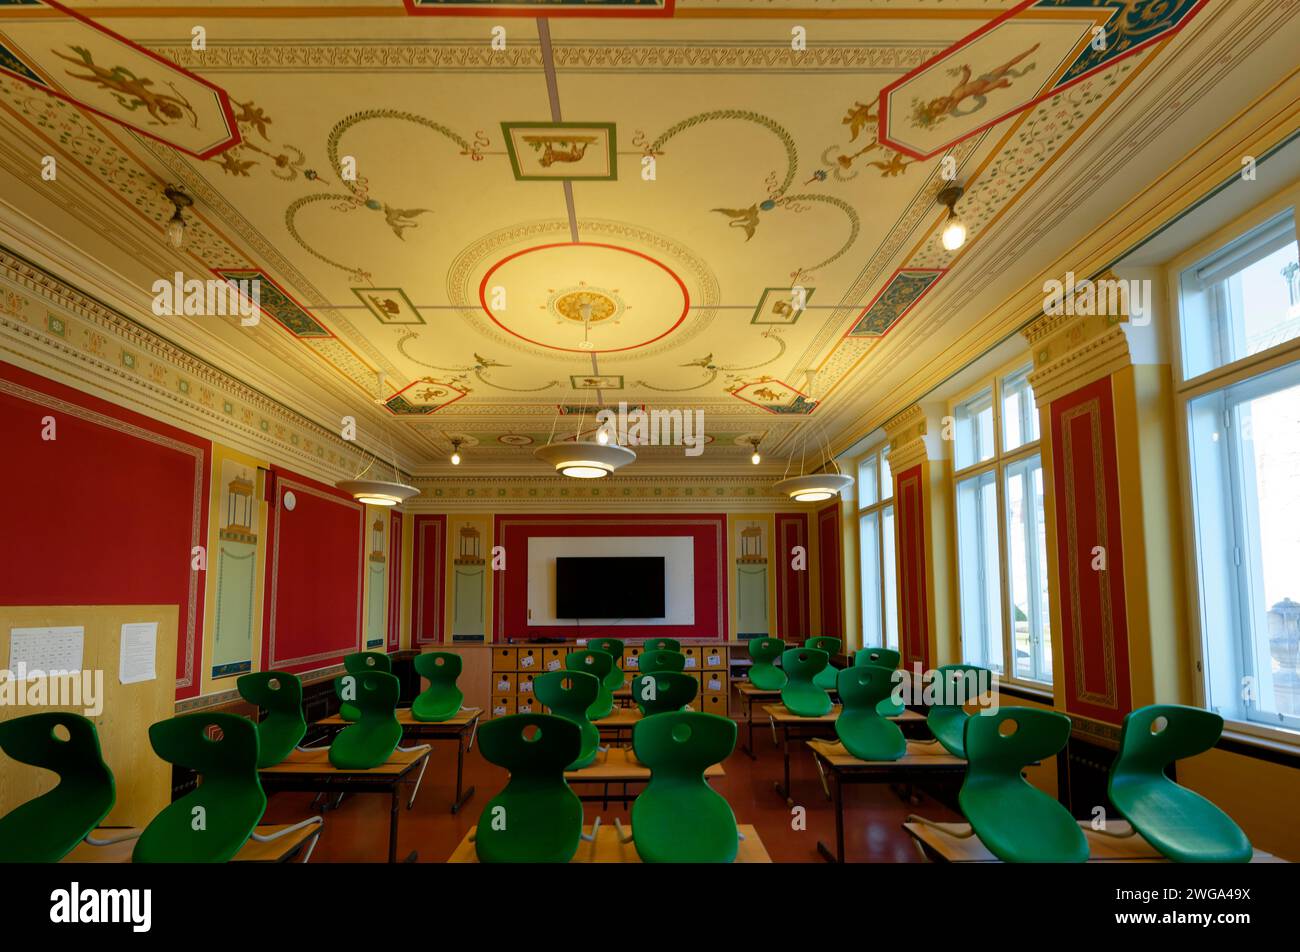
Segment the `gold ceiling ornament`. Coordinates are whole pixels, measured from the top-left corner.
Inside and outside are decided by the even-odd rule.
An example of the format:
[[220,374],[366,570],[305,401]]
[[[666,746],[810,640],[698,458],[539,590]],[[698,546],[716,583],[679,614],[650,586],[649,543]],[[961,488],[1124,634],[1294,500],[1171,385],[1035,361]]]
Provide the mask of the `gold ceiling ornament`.
[[[589,319],[591,323],[597,323],[616,317],[624,308],[620,302],[598,290],[583,288],[576,290],[566,290],[554,298],[551,303],[552,310],[565,319],[576,322],[582,322]],[[589,318],[584,318],[584,310],[587,306],[591,309]]]
[[837,463],[830,451],[829,443],[823,433],[820,447],[814,444],[814,449],[821,452],[821,460],[814,472],[806,472],[806,454],[808,438],[804,431],[799,442],[800,465],[798,475],[789,476],[794,454],[790,455],[783,478],[774,484],[773,489],[777,492],[787,495],[792,501],[806,503],[819,502],[834,498],[854,484],[854,478],[841,472]]

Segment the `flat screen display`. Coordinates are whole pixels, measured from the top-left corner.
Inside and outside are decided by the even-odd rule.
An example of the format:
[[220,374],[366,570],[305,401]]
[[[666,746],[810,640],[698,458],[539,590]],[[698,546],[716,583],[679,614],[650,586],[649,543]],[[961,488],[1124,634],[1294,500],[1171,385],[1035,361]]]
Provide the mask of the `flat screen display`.
[[665,618],[665,558],[660,557],[556,557],[556,618],[592,619]]

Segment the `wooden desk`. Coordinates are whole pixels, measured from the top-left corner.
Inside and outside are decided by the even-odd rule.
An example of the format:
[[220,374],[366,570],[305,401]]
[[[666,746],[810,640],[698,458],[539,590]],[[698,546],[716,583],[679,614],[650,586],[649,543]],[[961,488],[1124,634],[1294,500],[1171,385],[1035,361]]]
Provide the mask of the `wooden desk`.
[[[804,717],[792,713],[782,704],[763,706],[772,726],[774,743],[782,748],[784,766],[783,783],[775,782],[773,787],[786,801],[788,806],[794,805],[790,792],[790,741],[823,738],[833,739],[837,736],[834,726],[842,707],[834,704],[830,713],[819,717]],[[889,718],[899,725],[906,736],[912,736],[925,726],[926,717],[912,710],[905,710],[901,715]],[[777,730],[781,732],[781,741],[777,740]]]
[[[968,835],[972,828],[966,823],[927,823],[911,821],[902,824],[923,855],[933,862],[954,863],[997,863],[1001,861],[989,851],[975,835]],[[1131,835],[1132,827],[1125,821],[1107,821],[1108,833],[1092,830],[1091,821],[1083,820],[1078,822],[1089,844],[1089,863],[1164,863],[1171,862],[1139,835]],[[1271,854],[1256,850],[1251,863],[1276,863],[1287,862]]]
[[[601,825],[596,834],[594,841],[580,841],[577,852],[570,863],[642,863],[633,843],[621,843],[616,827]],[[771,863],[772,861],[753,825],[738,825],[737,829],[744,837],[740,844],[735,863]],[[476,827],[467,834],[450,857],[447,863],[477,863],[478,859],[474,845],[469,839],[475,832]],[[584,825],[584,833],[590,836],[592,828]],[[624,830],[630,833],[632,828],[624,826]]]
[[[737,683],[737,690],[745,707],[747,724],[747,743],[740,748],[752,759],[757,759],[753,747],[753,706],[756,701],[779,701],[781,692],[777,690],[766,690],[757,688],[747,682]],[[774,735],[774,747],[776,742]]]
[[[444,721],[436,722],[419,721],[413,718],[409,708],[400,708],[395,713],[399,724],[402,728],[404,737],[424,741],[456,740],[457,746],[456,792],[450,811],[454,815],[476,793],[473,786],[463,791],[464,754],[473,748],[481,713],[477,710],[463,710],[453,717]],[[315,722],[315,726],[323,727],[337,733],[351,723],[335,715]]]
[[844,862],[843,786],[851,784],[903,782],[960,777],[966,772],[967,761],[949,754],[938,742],[925,743],[909,739],[905,756],[893,761],[864,761],[850,755],[840,743],[811,739],[807,744],[824,779],[829,775],[831,794],[835,812],[836,846],[834,854],[819,840],[817,850],[828,862]]
[[[270,842],[258,842],[250,837],[231,861],[237,863],[281,863],[289,861],[311,840],[318,836],[322,828],[321,824],[307,827]],[[137,840],[133,838],[103,846],[95,846],[82,841],[60,862],[97,864],[118,863],[130,863]],[[128,827],[98,827],[93,834],[97,839],[108,839],[140,833],[141,829]],[[258,825],[253,832],[261,836],[270,836],[293,825],[289,824]]]
[[632,731],[637,723],[643,718],[637,706],[616,708],[610,715],[592,722],[596,725],[602,737],[608,734],[613,734],[613,743],[620,743],[623,738],[623,733],[627,732],[629,744]]
[[[280,764],[259,770],[259,776],[264,789],[269,793],[279,790],[321,793],[341,792],[372,793],[388,793],[391,800],[388,854],[388,863],[396,862],[398,824],[400,815],[399,790],[402,784],[413,784],[429,757],[431,750],[395,751],[383,765],[369,769],[341,769],[330,764],[327,748],[295,750]],[[406,861],[413,861],[418,853],[412,852]]]
[[[580,800],[592,802],[601,801],[607,807],[610,801],[627,803],[635,799],[636,794],[629,794],[627,788],[628,784],[649,782],[651,770],[639,762],[630,748],[611,748],[598,754],[595,761],[586,767],[576,770],[565,771],[564,776],[568,784],[603,784],[604,794],[578,794]],[[721,764],[712,764],[704,771],[704,778],[709,779],[724,776],[725,772]],[[609,784],[623,783],[623,794],[609,794]]]

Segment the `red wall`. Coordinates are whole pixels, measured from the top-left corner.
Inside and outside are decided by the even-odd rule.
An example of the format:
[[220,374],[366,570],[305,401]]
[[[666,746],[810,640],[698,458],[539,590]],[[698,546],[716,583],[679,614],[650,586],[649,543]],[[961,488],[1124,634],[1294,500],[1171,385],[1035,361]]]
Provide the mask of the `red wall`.
[[927,590],[925,510],[922,481],[922,468],[919,464],[896,475],[896,542],[898,585],[898,619],[901,645],[905,667],[919,662],[925,670],[929,670],[928,594]]
[[817,512],[817,524],[820,559],[819,584],[821,624],[819,635],[844,639],[844,611],[840,507],[838,500]]
[[[806,562],[809,539],[809,521],[807,513],[779,513],[775,514],[776,549],[775,554],[777,590],[777,637],[800,645],[811,634],[810,627],[809,573]],[[793,549],[801,545],[805,553],[805,569],[797,570],[792,567]]]
[[[1064,657],[1066,710],[1118,725],[1131,707],[1127,627],[1114,415],[1111,381],[1108,376],[1050,404],[1053,457],[1053,475]],[[1094,546],[1105,548],[1107,568],[1099,572],[1092,568]]]
[[404,567],[403,560],[403,514],[394,510],[391,514],[389,526],[388,583],[388,612],[387,647],[389,651],[396,651],[400,645],[402,576]]
[[427,515],[414,515],[414,545],[412,599],[412,628],[414,645],[437,644],[442,641],[444,632],[446,541],[447,516],[441,514]]
[[494,588],[493,641],[502,641],[509,638],[573,636],[577,633],[554,627],[529,625],[527,615],[527,561],[528,539],[532,536],[561,537],[592,536],[691,536],[694,540],[695,623],[691,625],[636,626],[581,626],[581,636],[699,638],[726,639],[728,613],[726,572],[727,528],[724,514],[671,515],[657,514],[640,515],[596,514],[590,515],[512,515],[495,517],[494,544],[506,547],[506,570],[497,573]]
[[[304,671],[337,663],[343,654],[361,650],[362,634],[365,508],[341,491],[282,469],[272,468],[271,480],[262,654],[263,670]],[[284,493],[292,491],[297,501],[291,512],[284,505]]]
[[[176,689],[178,699],[198,694],[204,587],[203,572],[191,570],[192,547],[206,545],[211,443],[5,363],[0,363],[0,445],[5,449],[0,471],[3,543],[0,547],[0,605],[49,605],[172,604],[179,606]],[[54,417],[56,440],[42,440],[43,417]]]

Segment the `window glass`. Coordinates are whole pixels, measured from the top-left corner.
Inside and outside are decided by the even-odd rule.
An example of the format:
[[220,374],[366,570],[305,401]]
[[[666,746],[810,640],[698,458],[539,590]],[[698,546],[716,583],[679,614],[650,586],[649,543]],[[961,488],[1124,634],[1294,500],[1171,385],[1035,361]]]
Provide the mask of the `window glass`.
[[1026,368],[1005,378],[1002,384],[1003,451],[1011,451],[1039,439],[1038,411],[1028,379],[1031,368]]
[[957,406],[954,413],[955,466],[958,470],[992,459],[995,451],[994,440],[993,388],[988,388],[973,398]]
[[1051,681],[1051,651],[1043,491],[1043,476],[1040,457],[1034,456],[1011,463],[1006,470],[1005,498],[1008,523],[1007,545],[1012,637],[1016,676],[1033,680]]
[[998,526],[997,475],[993,469],[958,482],[956,487],[958,568],[960,593],[962,658],[965,663],[977,665],[1001,672],[1004,668],[1002,661],[1002,637]]
[[863,515],[859,518],[859,541],[861,612],[863,635],[863,646],[883,647],[882,595],[880,533],[880,512],[874,511]]

